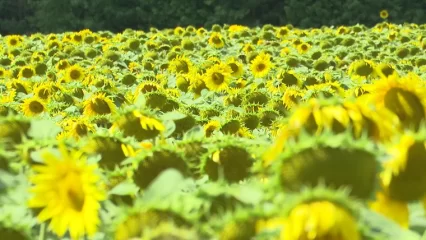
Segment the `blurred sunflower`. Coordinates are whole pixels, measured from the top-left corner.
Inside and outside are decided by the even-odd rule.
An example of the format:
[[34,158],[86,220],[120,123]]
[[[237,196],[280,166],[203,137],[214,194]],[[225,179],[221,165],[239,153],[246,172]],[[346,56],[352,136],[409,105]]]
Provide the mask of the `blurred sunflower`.
[[251,62],[250,68],[254,77],[258,78],[262,78],[268,74],[272,67],[271,58],[271,57],[269,54],[262,52]]
[[224,47],[225,43],[223,36],[220,33],[216,32],[212,32],[208,40],[209,45],[214,47],[215,48],[220,48]]
[[236,58],[231,58],[227,61],[227,65],[232,69],[232,71],[231,75],[236,78],[241,77],[244,71],[243,64],[235,59]]
[[86,116],[92,116],[99,115],[112,114],[116,112],[116,107],[112,100],[109,97],[105,96],[105,93],[99,93],[93,95],[85,101],[84,102],[84,110],[83,114]]
[[100,205],[99,202],[105,199],[105,194],[99,186],[100,178],[96,172],[97,166],[93,164],[88,164],[87,161],[79,151],[72,150],[68,151],[66,145],[59,145],[60,156],[46,150],[40,155],[45,163],[33,166],[34,175],[30,176],[30,181],[33,185],[30,190],[33,195],[29,201],[29,207],[34,208],[43,208],[37,217],[38,221],[43,222],[50,220],[49,227],[55,234],[62,238],[68,230],[72,239],[79,239],[85,235],[91,236],[96,233],[97,227],[100,223],[99,214]]
[[23,39],[22,36],[18,35],[9,35],[5,38],[6,42],[6,45],[10,48],[14,48],[18,47],[23,43]]
[[379,14],[382,19],[387,19],[389,16],[389,14],[387,10],[381,10]]
[[352,62],[348,69],[348,73],[354,81],[355,80],[360,81],[365,80],[369,79],[368,78],[374,71],[375,64],[372,61],[368,60],[359,60]]
[[410,73],[405,76],[401,77],[394,76],[389,78],[384,78],[371,85],[367,89],[370,93],[363,96],[369,101],[375,104],[379,108],[387,108],[398,117],[404,127],[417,129],[420,125],[420,123],[426,120],[426,86],[419,76],[413,73]]
[[175,73],[181,73],[186,74],[190,72],[193,67],[193,65],[190,59],[184,56],[178,56],[171,61],[168,68],[169,70]]

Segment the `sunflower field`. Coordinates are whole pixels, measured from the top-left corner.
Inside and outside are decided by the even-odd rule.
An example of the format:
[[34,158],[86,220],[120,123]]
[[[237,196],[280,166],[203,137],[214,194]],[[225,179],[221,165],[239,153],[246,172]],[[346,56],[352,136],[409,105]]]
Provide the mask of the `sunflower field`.
[[[19,239],[170,240],[251,240],[426,240],[426,32],[426,24],[394,24],[384,21],[372,27],[361,25],[299,29],[291,25],[248,27],[240,25],[215,25],[208,29],[191,26],[168,29],[126,30],[120,33],[86,30],[53,34],[9,35],[0,37],[0,239]],[[379,14],[386,20],[388,12],[384,11]]]

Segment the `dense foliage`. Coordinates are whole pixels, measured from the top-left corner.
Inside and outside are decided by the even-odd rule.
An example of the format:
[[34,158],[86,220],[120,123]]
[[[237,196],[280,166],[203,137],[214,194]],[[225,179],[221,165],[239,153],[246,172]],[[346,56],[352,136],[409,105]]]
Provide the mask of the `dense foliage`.
[[371,26],[380,20],[377,14],[381,9],[388,9],[391,21],[397,23],[409,22],[418,23],[426,23],[426,1],[406,0],[379,0],[375,1],[361,0],[335,0],[331,1],[327,0],[236,0],[232,1],[222,0],[166,0],[162,1],[152,0],[95,0],[91,1],[79,0],[0,0],[0,33],[4,35],[8,33],[57,32],[79,30],[83,29],[121,31],[127,28],[140,29],[146,30],[150,27],[162,28],[191,25],[209,27],[215,23],[222,24],[241,24],[249,26],[264,24],[271,24],[275,25],[292,24],[298,27],[320,27],[324,25],[351,25],[359,23]]

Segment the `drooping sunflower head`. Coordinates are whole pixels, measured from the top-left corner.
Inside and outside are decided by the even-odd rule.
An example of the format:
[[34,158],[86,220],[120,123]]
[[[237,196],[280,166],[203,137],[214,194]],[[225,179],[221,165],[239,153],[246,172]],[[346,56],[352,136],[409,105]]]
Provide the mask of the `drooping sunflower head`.
[[376,176],[378,169],[377,155],[381,152],[376,149],[376,145],[365,139],[356,139],[349,133],[336,134],[329,132],[325,132],[315,138],[308,134],[300,134],[300,141],[288,141],[285,150],[278,156],[274,170],[279,177],[279,182],[283,188],[295,192],[299,191],[305,186],[316,186],[322,183],[328,187],[336,189],[343,188],[348,188],[351,195],[361,198],[366,199],[370,197],[376,186]]
[[426,120],[426,86],[420,78],[420,77],[411,72],[405,76],[399,77],[385,78],[375,82],[370,86],[368,90],[370,94],[364,96],[378,108],[385,108],[389,110],[398,117],[403,127],[408,128],[418,129],[421,123]]
[[17,92],[15,93],[22,93],[26,94],[30,93],[32,87],[30,83],[26,81],[22,80],[14,79],[10,81],[8,81],[6,85],[9,90],[13,89]]
[[348,69],[348,73],[354,81],[355,80],[359,81],[368,80],[370,76],[374,73],[374,69],[375,65],[372,61],[366,60],[357,60],[353,62],[352,62]]
[[142,189],[146,189],[155,178],[167,169],[176,169],[185,176],[189,176],[189,167],[182,153],[177,151],[173,146],[165,145],[161,146],[155,146],[150,150],[140,154],[136,157],[137,165],[133,175],[133,180],[136,185]]
[[375,65],[374,73],[379,79],[396,78],[400,77],[395,67],[390,64],[382,63],[381,63],[376,66]]
[[67,135],[76,138],[74,139],[79,139],[90,134],[95,132],[95,126],[86,118],[70,118],[68,119],[62,123],[63,127],[63,128],[67,133]]
[[33,175],[29,178],[32,185],[30,190],[32,197],[29,201],[29,207],[42,209],[37,218],[41,223],[50,220],[50,228],[58,237],[62,238],[68,230],[72,239],[77,239],[86,235],[91,236],[96,233],[98,225],[100,224],[99,213],[100,206],[99,202],[105,199],[105,194],[100,186],[100,177],[97,172],[97,166],[89,163],[82,153],[76,150],[69,150],[65,145],[61,144],[56,152],[46,149],[42,150],[41,155],[44,164],[33,165]]
[[252,155],[248,149],[248,144],[244,144],[244,141],[237,138],[228,136],[230,137],[220,137],[216,145],[211,147],[208,153],[204,154],[200,168],[200,171],[208,175],[210,180],[215,181],[220,180],[224,180],[231,183],[238,182],[247,178],[251,175],[251,171],[254,161]]
[[221,48],[225,46],[225,41],[222,35],[218,32],[212,32],[208,40],[209,45],[215,48]]
[[230,82],[232,73],[232,70],[230,66],[224,63],[218,63],[209,68],[204,75],[204,80],[206,87],[212,91],[221,91],[226,90]]
[[183,56],[178,56],[169,62],[169,66],[168,69],[173,72],[178,74],[180,73],[185,74],[189,73],[192,69],[193,68],[193,64],[190,59],[182,55]]
[[45,102],[41,99],[35,96],[33,97],[31,97],[24,100],[22,104],[22,112],[23,112],[25,116],[33,116],[38,115],[44,112],[47,112],[47,108]]
[[[84,148],[84,152],[90,155],[95,154],[100,154],[101,158],[98,163],[101,168],[108,170],[113,170],[117,166],[119,166],[122,161],[134,153],[133,148],[120,137],[112,134],[96,134],[88,138],[86,144]],[[129,154],[129,156],[125,156]]]
[[241,77],[244,72],[243,64],[234,58],[230,58],[227,63],[230,67],[232,71],[231,75],[236,78]]
[[110,98],[111,97],[107,97],[105,93],[98,93],[91,96],[91,97],[84,101],[84,110],[83,114],[86,116],[104,115],[113,114],[116,112],[116,106]]
[[271,57],[272,56],[264,52],[262,52],[254,58],[251,62],[250,68],[252,73],[254,77],[258,78],[262,78],[266,76],[270,71],[272,67]]
[[115,131],[116,130],[122,131],[123,135],[126,137],[131,136],[135,137],[139,141],[144,141],[142,140],[152,139],[160,135],[165,129],[163,123],[156,118],[148,114],[133,109],[129,109],[120,114],[118,118],[115,120],[111,130]]
[[34,95],[41,99],[45,101],[48,101],[51,96],[52,96],[54,89],[52,89],[52,84],[48,83],[43,83],[45,84],[40,84],[36,87],[33,90]]
[[423,200],[426,196],[426,177],[424,174],[426,167],[426,146],[425,129],[423,128],[416,133],[408,131],[398,138],[394,144],[389,146],[389,159],[382,164],[384,168],[380,176],[383,188],[385,193],[389,198],[397,201],[408,202]]

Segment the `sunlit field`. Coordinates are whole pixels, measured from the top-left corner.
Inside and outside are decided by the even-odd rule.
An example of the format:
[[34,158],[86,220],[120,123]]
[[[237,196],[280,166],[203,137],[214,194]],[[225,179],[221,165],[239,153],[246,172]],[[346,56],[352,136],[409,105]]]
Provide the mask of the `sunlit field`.
[[426,202],[426,25],[407,24],[397,25],[384,21],[371,28],[362,25],[299,29],[290,25],[278,26],[266,25],[254,28],[237,25],[215,25],[210,29],[189,26],[163,30],[152,28],[148,31],[126,30],[121,33],[82,31],[53,34],[9,35],[0,38],[0,239],[58,239],[229,240],[408,240],[421,239],[426,229],[424,208]]

